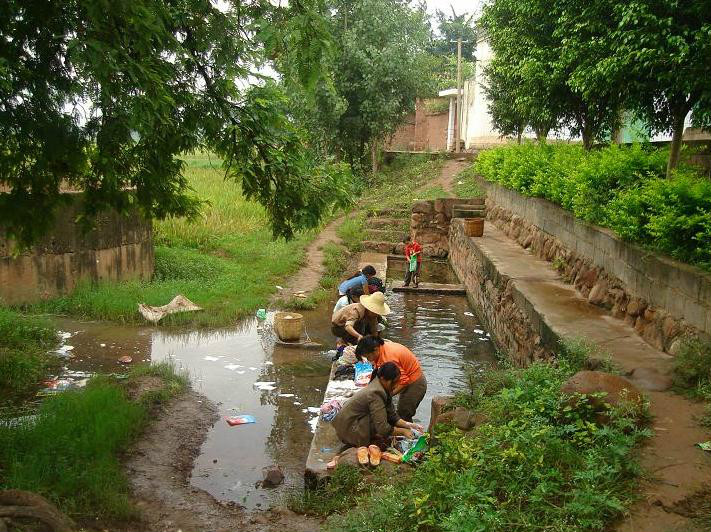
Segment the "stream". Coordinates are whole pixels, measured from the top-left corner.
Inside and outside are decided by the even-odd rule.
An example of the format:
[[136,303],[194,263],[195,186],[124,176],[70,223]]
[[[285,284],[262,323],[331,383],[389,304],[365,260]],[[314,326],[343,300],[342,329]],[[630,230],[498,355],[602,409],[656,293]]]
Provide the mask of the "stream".
[[[324,348],[312,350],[276,345],[269,323],[272,315],[264,322],[253,318],[244,320],[235,326],[215,330],[181,331],[94,322],[83,322],[58,318],[54,321],[65,334],[65,346],[71,346],[71,357],[66,359],[65,374],[106,373],[126,372],[117,359],[128,354],[135,362],[156,362],[169,360],[188,371],[194,388],[218,405],[220,418],[209,432],[193,468],[191,483],[221,500],[232,501],[251,509],[278,505],[285,491],[291,487],[302,488],[305,461],[312,438],[312,430],[328,379],[333,343],[329,319],[334,301],[328,301],[312,311],[303,312],[307,332],[312,340],[322,344]],[[468,371],[481,372],[494,362],[494,348],[489,335],[463,297],[425,294],[389,293],[388,302],[392,309],[385,337],[411,347],[420,360],[428,380],[428,391],[415,418],[426,426],[429,421],[431,397],[448,393],[468,387]],[[262,479],[262,467],[277,463],[285,473],[285,483],[277,489],[261,489],[255,484]],[[230,427],[223,418],[250,413],[257,423]]]

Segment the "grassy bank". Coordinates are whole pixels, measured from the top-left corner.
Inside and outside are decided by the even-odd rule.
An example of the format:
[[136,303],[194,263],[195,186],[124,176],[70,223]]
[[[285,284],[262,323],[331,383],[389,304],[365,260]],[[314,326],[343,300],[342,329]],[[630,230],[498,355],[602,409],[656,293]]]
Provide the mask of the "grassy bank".
[[525,195],[542,197],[560,205],[580,219],[612,229],[622,238],[703,268],[711,269],[711,181],[700,174],[699,168],[682,164],[670,179],[665,178],[668,150],[639,145],[629,146],[608,146],[598,150],[584,151],[580,145],[559,144],[543,145],[527,143],[522,145],[502,147],[481,152],[474,166],[475,172],[486,179],[516,190]]
[[28,397],[35,391],[39,383],[50,371],[58,366],[58,358],[48,355],[47,351],[57,345],[58,341],[56,333],[49,323],[42,318],[25,316],[4,307],[0,307],[0,406],[4,406],[14,403],[20,402]]
[[224,179],[218,161],[204,155],[187,158],[186,176],[199,199],[208,201],[199,220],[192,223],[184,219],[172,219],[154,222],[154,233],[156,264],[154,280],[150,282],[105,283],[94,286],[88,284],[78,287],[72,294],[37,305],[30,310],[70,315],[90,319],[104,319],[122,322],[141,322],[136,306],[142,302],[152,305],[163,305],[180,293],[205,309],[201,312],[173,315],[163,321],[169,324],[188,322],[197,325],[221,325],[252,313],[255,309],[266,305],[277,284],[301,265],[305,245],[316,235],[313,231],[301,234],[291,241],[273,240],[264,209],[260,205],[245,200],[238,185]]
[[[66,392],[47,398],[40,406],[35,417],[25,418],[9,425],[0,423],[0,489],[16,488],[36,492],[55,502],[63,511],[78,519],[124,520],[136,517],[137,513],[129,498],[129,486],[118,457],[140,433],[148,417],[150,409],[160,402],[183,390],[187,385],[186,377],[177,373],[168,364],[150,367],[137,367],[127,380],[120,382],[107,377],[95,377],[84,389]],[[164,386],[132,400],[127,392],[145,375],[160,377]]]
[[409,211],[413,202],[419,199],[432,199],[445,196],[445,192],[440,186],[422,187],[427,183],[438,178],[445,159],[434,158],[424,155],[402,155],[396,157],[389,165],[382,167],[378,174],[370,178],[370,183],[363,192],[357,207],[358,212],[353,216],[345,220],[338,230],[338,235],[349,250],[354,251],[360,251],[366,230],[367,220],[375,212],[382,209],[407,209],[409,218]]
[[[586,402],[571,403],[560,391],[560,385],[580,368],[589,350],[573,343],[559,354],[557,365],[538,363],[526,369],[510,368],[489,372],[468,392],[460,395],[456,401],[476,412],[481,421],[473,431],[465,433],[453,427],[441,428],[425,460],[406,481],[398,481],[357,498],[359,503],[342,514],[331,515],[325,529],[331,532],[353,532],[365,530],[381,532],[449,532],[462,531],[501,532],[538,530],[583,532],[603,530],[623,512],[633,497],[635,480],[639,471],[635,458],[635,447],[648,434],[626,409],[612,410],[610,423],[603,426],[596,423],[596,414]],[[354,501],[347,491],[338,496]],[[337,501],[330,501],[330,508],[339,508]],[[360,484],[349,483],[359,490]]]

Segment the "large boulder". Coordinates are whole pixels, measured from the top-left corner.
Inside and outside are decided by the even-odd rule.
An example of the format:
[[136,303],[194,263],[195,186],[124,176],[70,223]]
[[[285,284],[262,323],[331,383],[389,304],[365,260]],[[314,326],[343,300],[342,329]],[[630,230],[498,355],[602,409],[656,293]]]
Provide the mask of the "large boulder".
[[[606,412],[612,407],[627,405],[641,414],[643,399],[642,394],[636,386],[626,378],[599,371],[589,371],[585,370],[575,374],[562,385],[561,390],[565,394],[573,396],[582,395],[588,396],[588,400],[599,414],[598,421],[602,423],[607,421]],[[601,397],[589,397],[593,394],[601,394]]]
[[442,414],[444,409],[450,405],[453,398],[452,396],[434,396],[431,401],[431,407],[430,422],[426,432],[431,432],[437,422],[439,418]]

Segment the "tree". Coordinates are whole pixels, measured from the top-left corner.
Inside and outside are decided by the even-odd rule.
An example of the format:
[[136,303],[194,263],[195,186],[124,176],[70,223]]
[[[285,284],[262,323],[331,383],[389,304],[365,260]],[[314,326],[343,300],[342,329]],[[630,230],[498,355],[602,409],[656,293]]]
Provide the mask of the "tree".
[[331,152],[347,160],[354,170],[363,170],[370,151],[373,168],[378,145],[402,123],[407,114],[414,111],[416,97],[432,91],[433,84],[429,73],[427,51],[430,35],[424,10],[410,8],[407,3],[396,0],[334,0],[328,7],[328,30],[334,43],[328,65],[329,77],[320,81],[313,94],[300,94],[291,82],[290,54],[276,63],[301,110],[297,111],[305,122],[314,126]]
[[451,14],[449,16],[441,10],[437,10],[435,15],[438,26],[439,37],[434,37],[432,50],[435,55],[448,56],[457,56],[457,39],[462,38],[462,58],[469,61],[474,61],[474,52],[476,48],[477,35],[473,20],[475,16],[465,13],[458,15],[451,5]]
[[627,103],[650,127],[653,132],[672,132],[672,140],[667,170],[668,176],[678,165],[685,118],[692,109],[702,125],[710,126],[709,121],[701,118],[711,113],[711,10],[707,0],[690,0],[682,3],[675,0],[642,0],[620,1],[613,4],[616,27],[609,35],[614,53],[604,60],[600,66],[601,79],[624,79],[629,88]]
[[572,135],[581,135],[585,149],[590,149],[595,142],[603,140],[619,122],[622,93],[617,86],[591,82],[587,73],[600,61],[606,57],[607,47],[597,31],[611,19],[592,16],[601,12],[598,1],[585,6],[575,2],[564,0],[549,2],[541,0],[496,0],[484,8],[483,24],[487,31],[495,56],[491,63],[491,68],[519,81],[519,85],[509,84],[511,94],[506,97],[515,101],[517,109],[525,116],[540,138],[544,138],[550,129],[566,127]]
[[[64,183],[84,190],[83,218],[88,221],[101,209],[138,207],[145,217],[195,216],[201,202],[190,195],[180,155],[198,148],[213,148],[224,158],[227,177],[241,181],[246,196],[264,203],[271,217],[275,234],[289,238],[297,228],[314,226],[333,198],[317,183],[310,183],[311,164],[297,133],[285,119],[277,94],[271,87],[247,92],[239,89],[237,81],[249,77],[251,66],[263,63],[265,51],[275,55],[284,41],[302,50],[302,59],[295,67],[304,83],[313,83],[327,39],[317,5],[310,0],[293,0],[287,8],[277,7],[267,0],[215,4],[209,0],[156,1],[148,0],[8,0],[0,5],[0,226],[9,235],[27,246],[51,226],[53,212],[68,198],[59,191]],[[312,201],[311,194],[321,195],[317,202]]]

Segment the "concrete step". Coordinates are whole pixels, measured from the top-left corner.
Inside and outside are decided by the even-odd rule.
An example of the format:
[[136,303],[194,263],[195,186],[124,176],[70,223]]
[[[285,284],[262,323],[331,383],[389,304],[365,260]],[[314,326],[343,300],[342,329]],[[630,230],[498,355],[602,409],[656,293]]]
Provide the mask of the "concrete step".
[[423,282],[419,283],[417,288],[412,285],[405,287],[403,281],[393,281],[392,286],[393,292],[426,293],[448,295],[466,295],[466,290],[464,285],[458,284],[427,283]]
[[372,228],[388,228],[400,230],[409,230],[409,220],[401,218],[372,218],[367,221],[367,225]]
[[466,208],[454,207],[452,211],[452,218],[481,218],[485,217],[485,212],[483,208]]
[[363,240],[362,245],[363,249],[371,251],[374,251],[378,253],[389,254],[395,253],[396,243],[385,241]]
[[408,236],[408,232],[403,230],[383,229],[367,229],[365,236],[367,240],[392,242],[394,244],[402,242],[405,237]]

